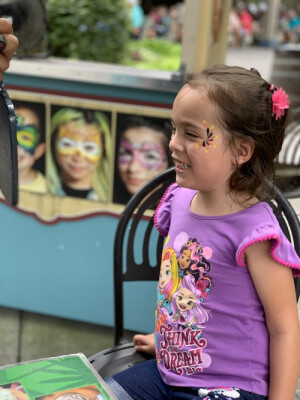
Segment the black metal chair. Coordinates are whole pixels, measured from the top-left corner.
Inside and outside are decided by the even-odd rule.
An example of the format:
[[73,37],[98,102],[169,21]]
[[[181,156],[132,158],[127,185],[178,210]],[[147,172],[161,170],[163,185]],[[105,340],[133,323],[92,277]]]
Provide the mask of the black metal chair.
[[[91,356],[89,360],[100,375],[104,378],[115,374],[140,362],[151,358],[150,354],[136,352],[132,343],[128,343],[124,338],[123,301],[123,286],[126,281],[149,281],[158,280],[164,238],[157,233],[153,222],[153,214],[155,209],[168,186],[175,181],[175,173],[174,168],[170,168],[145,185],[140,191],[131,198],[121,216],[117,228],[114,243],[114,295],[115,329],[114,346]],[[283,195],[279,189],[275,187],[275,199],[270,203],[287,238],[294,244],[296,251],[300,256],[300,225],[296,214],[290,203]],[[134,245],[136,234],[143,243],[142,256],[142,261],[137,261]],[[300,292],[300,278],[296,278],[295,282],[298,300]],[[150,263],[150,253],[155,254],[155,262]],[[143,224],[143,228],[139,229],[140,224]]]

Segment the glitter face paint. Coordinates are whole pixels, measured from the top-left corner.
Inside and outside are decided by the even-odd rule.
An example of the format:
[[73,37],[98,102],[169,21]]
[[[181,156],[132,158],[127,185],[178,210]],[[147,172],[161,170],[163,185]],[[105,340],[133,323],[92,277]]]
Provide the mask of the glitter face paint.
[[140,144],[136,143],[132,143],[126,139],[122,139],[120,143],[118,161],[121,164],[129,164],[136,161],[144,168],[148,170],[158,170],[163,167],[166,161],[166,158],[163,150],[158,144],[154,143],[142,143]]

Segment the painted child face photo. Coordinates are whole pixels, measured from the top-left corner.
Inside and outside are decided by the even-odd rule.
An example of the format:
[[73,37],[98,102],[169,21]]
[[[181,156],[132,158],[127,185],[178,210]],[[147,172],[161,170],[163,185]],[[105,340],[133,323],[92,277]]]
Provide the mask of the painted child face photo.
[[163,171],[167,169],[168,165],[168,161],[164,143],[165,139],[163,133],[147,127],[135,127],[126,130],[123,134],[119,145],[118,154],[118,169],[121,179],[127,190],[131,194],[136,193],[144,184]]
[[45,144],[39,144],[39,134],[40,122],[37,114],[32,110],[24,106],[20,106],[15,108],[15,112],[17,116],[17,124],[18,162],[18,166],[19,172],[32,168],[38,158],[40,158],[44,154],[45,148]]
[[87,385],[89,386],[84,386],[65,390],[36,398],[36,400],[99,400],[104,399],[104,397],[97,386],[95,385]]
[[59,127],[55,147],[57,164],[60,168],[62,181],[67,185],[81,184],[87,186],[91,185],[93,173],[100,161],[102,156],[103,150],[100,128],[94,123],[89,124],[82,121],[71,121]]
[[13,383],[2,385],[0,385],[0,400],[29,400],[29,398],[24,389],[24,388],[21,383],[17,382],[13,382]]

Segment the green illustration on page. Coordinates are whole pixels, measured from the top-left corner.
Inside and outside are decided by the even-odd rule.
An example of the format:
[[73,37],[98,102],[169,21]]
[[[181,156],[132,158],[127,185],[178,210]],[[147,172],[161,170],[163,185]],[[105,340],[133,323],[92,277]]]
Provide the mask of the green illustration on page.
[[26,362],[19,364],[2,367],[0,369],[0,400],[105,400],[116,400],[113,394],[110,393],[104,381],[97,373],[83,354],[74,354],[63,356],[44,359]]

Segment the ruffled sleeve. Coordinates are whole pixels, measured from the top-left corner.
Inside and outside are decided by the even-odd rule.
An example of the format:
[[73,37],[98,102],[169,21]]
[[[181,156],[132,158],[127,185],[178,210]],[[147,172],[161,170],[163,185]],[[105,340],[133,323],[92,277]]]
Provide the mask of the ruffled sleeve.
[[251,245],[261,241],[271,240],[271,257],[278,263],[285,266],[292,268],[294,276],[300,276],[300,259],[295,250],[293,246],[289,241],[281,230],[280,226],[272,225],[264,225],[256,228],[241,242],[239,246],[237,251],[236,256],[237,265],[242,266],[246,266],[245,259],[245,252],[247,248]]
[[178,189],[179,187],[177,183],[172,183],[174,184],[170,185],[164,194],[155,212],[154,219],[154,223],[157,229],[160,234],[166,237],[168,234],[170,224],[171,210],[172,206],[172,202],[174,195]]

